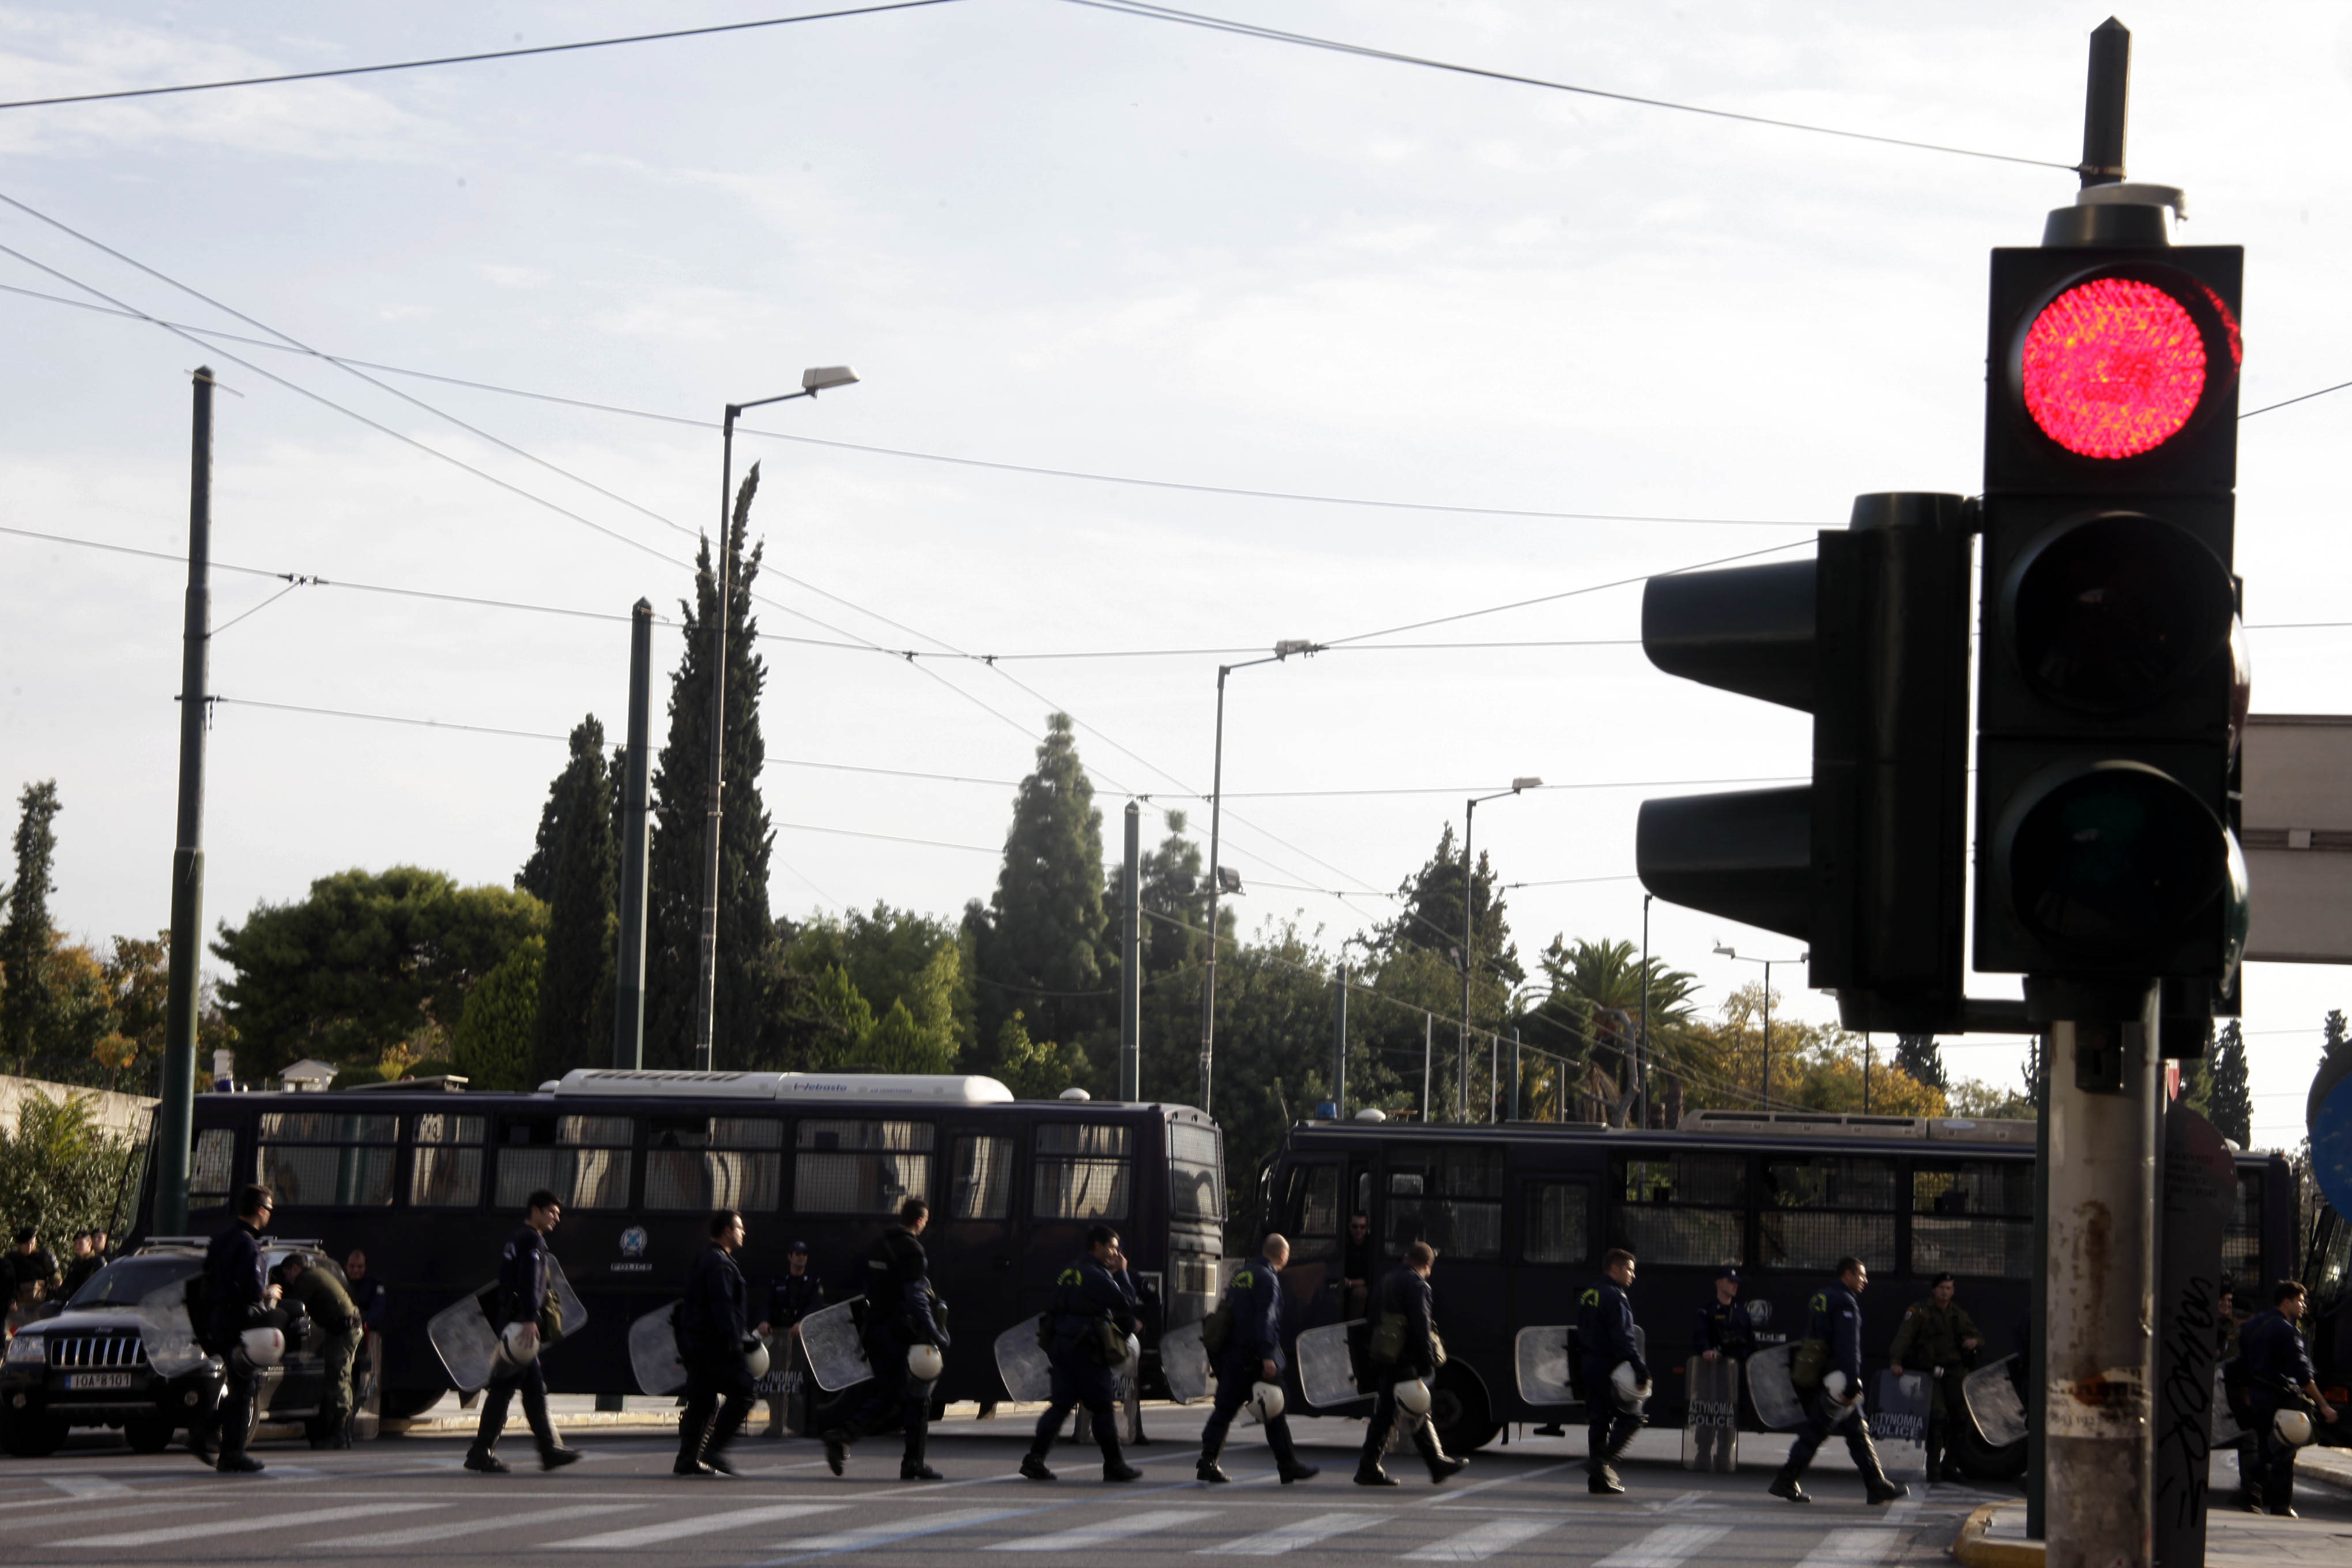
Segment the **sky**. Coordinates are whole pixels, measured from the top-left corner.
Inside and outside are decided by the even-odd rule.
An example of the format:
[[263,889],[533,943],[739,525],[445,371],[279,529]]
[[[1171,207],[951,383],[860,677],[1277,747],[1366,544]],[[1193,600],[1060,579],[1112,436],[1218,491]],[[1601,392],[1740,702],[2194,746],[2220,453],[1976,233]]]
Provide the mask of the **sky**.
[[[1550,785],[1478,812],[1524,959],[1553,936],[1642,938],[1632,826],[1644,794],[1806,773],[1805,717],[1664,676],[1638,648],[1642,577],[1756,551],[1791,560],[1865,491],[1979,488],[1987,251],[2031,243],[2077,183],[2064,169],[1832,138],[1241,37],[1055,0],[957,3],[616,48],[145,100],[1,110],[0,284],[573,404],[329,363],[0,292],[0,526],[176,556],[186,548],[189,370],[215,368],[215,561],[326,582],[216,574],[205,839],[208,926],[347,867],[415,863],[504,885],[527,856],[563,733],[585,713],[623,723],[630,604],[657,606],[656,679],[674,668],[695,533],[718,513],[720,407],[794,389],[803,366],[851,364],[859,384],[746,415],[738,462],[760,461],[766,805],[778,825],[772,898],[780,914],[887,903],[949,916],[992,889],[1013,793],[1051,710],[1074,714],[1114,856],[1128,796],[1206,822],[1220,662],[1465,616],[1233,674],[1226,692],[1223,857],[1244,879],[1244,926],[1295,919],[1328,946],[1381,923],[1466,798],[1535,774]],[[1624,5],[1227,0],[1214,14],[1555,81],[2067,165],[2079,155],[2086,36],[2106,13],[2032,4]],[[2189,191],[2183,241],[2245,245],[2246,408],[2352,379],[2352,318],[2340,306],[2352,20],[2335,5],[2135,6],[2130,172]],[[55,777],[62,797],[54,917],[92,941],[167,924],[184,569],[166,560],[0,533],[0,787]],[[440,56],[793,14],[787,3],[418,4],[394,7],[0,4],[0,100]],[[2250,419],[2242,435],[2238,536],[2261,712],[2352,712],[2352,629],[2263,629],[2336,616],[2352,549],[2331,524],[2351,392]],[[2253,964],[2245,989],[2259,1144],[2294,1142],[2323,1016],[2347,997],[2332,967]],[[1648,940],[1714,1004],[1760,969],[1712,952],[1793,959],[1802,943],[1657,902]],[[2014,1083],[2022,1041],[1953,1038],[1952,1072]],[[1776,965],[1781,1013],[1831,1020],[1834,1005]],[[438,730],[246,703],[437,721]]]

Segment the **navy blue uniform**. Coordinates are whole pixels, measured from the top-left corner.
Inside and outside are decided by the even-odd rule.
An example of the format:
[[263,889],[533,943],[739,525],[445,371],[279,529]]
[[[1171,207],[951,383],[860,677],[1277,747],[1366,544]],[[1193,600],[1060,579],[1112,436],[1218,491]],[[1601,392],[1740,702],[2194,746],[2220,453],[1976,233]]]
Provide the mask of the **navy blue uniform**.
[[1611,1375],[1619,1364],[1631,1363],[1637,1377],[1646,1382],[1649,1372],[1641,1352],[1630,1296],[1612,1279],[1606,1278],[1580,1295],[1578,1327],[1588,1412],[1588,1468],[1596,1473],[1612,1464],[1644,1423],[1642,1414],[1619,1408]]
[[2255,1445],[2255,1465],[2264,1505],[2275,1514],[2291,1509],[2295,1450],[2278,1437],[2274,1419],[2282,1408],[2310,1410],[2302,1385],[2315,1381],[2315,1369],[2296,1324],[2274,1309],[2252,1317],[2240,1331],[2241,1357],[2246,1379]]
[[786,1275],[774,1279],[770,1286],[768,1320],[773,1331],[781,1339],[791,1327],[826,1303],[823,1282],[812,1272],[796,1276]]
[[[491,1327],[500,1331],[512,1322],[541,1322],[549,1289],[548,1253],[543,1234],[527,1224],[514,1231],[503,1248],[498,1279],[488,1308]],[[520,1391],[526,1418],[542,1457],[560,1447],[547,1413],[545,1378],[538,1357],[526,1364],[492,1376],[485,1392],[472,1456],[488,1458],[503,1431],[511,1399]]]
[[677,1319],[679,1352],[688,1372],[687,1405],[680,1420],[679,1467],[692,1474],[696,1461],[717,1461],[749,1414],[755,1385],[743,1359],[751,1337],[746,1314],[747,1285],[730,1253],[714,1239],[690,1264]]
[[361,1279],[350,1282],[348,1293],[360,1316],[363,1330],[380,1330],[385,1307],[385,1296],[383,1282],[371,1274]]
[[923,1467],[932,1381],[913,1377],[908,1354],[918,1343],[946,1347],[950,1339],[934,1316],[926,1253],[917,1236],[900,1225],[884,1231],[866,1259],[865,1346],[874,1374],[871,1387],[840,1427],[827,1434],[827,1442],[842,1447],[860,1435],[886,1428],[895,1410],[907,1438],[902,1472]]
[[251,1328],[268,1325],[272,1313],[265,1300],[267,1267],[257,1228],[240,1217],[215,1235],[208,1245],[203,1274],[206,1313],[198,1338],[205,1350],[223,1358],[227,1371],[221,1403],[212,1429],[217,1436],[220,1458],[226,1466],[244,1451],[254,1420],[255,1379],[252,1370],[235,1354],[242,1333]]
[[[1223,1302],[1232,1308],[1232,1326],[1228,1340],[1215,1364],[1216,1390],[1211,1415],[1203,1429],[1201,1467],[1204,1474],[1213,1468],[1233,1420],[1258,1380],[1279,1382],[1287,1361],[1283,1348],[1285,1297],[1279,1286],[1278,1269],[1263,1257],[1236,1271],[1226,1289]],[[1265,1424],[1269,1446],[1274,1449],[1279,1468],[1288,1474],[1297,1468],[1286,1416],[1277,1416]],[[1275,1376],[1266,1380],[1264,1363],[1272,1362]]]
[[[1879,1461],[1862,1403],[1862,1315],[1858,1297],[1840,1280],[1832,1282],[1811,1298],[1808,1338],[1824,1342],[1828,1347],[1823,1386],[1802,1393],[1806,1416],[1775,1486],[1785,1483],[1794,1491],[1797,1481],[1833,1430],[1840,1430],[1873,1502],[1901,1494],[1887,1480]],[[1828,1372],[1843,1373],[1849,1405],[1832,1400],[1827,1385]]]
[[1433,1291],[1426,1278],[1401,1263],[1380,1280],[1376,1295],[1375,1329],[1393,1317],[1402,1323],[1398,1356],[1391,1362],[1373,1362],[1370,1366],[1378,1388],[1359,1463],[1359,1477],[1371,1479],[1381,1474],[1381,1460],[1393,1428],[1402,1423],[1429,1467],[1434,1482],[1462,1468],[1444,1455],[1428,1416],[1403,1411],[1396,1399],[1396,1385],[1417,1379],[1434,1380],[1437,1369]]
[[1753,1333],[1749,1318],[1736,1298],[1728,1303],[1709,1300],[1696,1310],[1692,1343],[1693,1353],[1703,1355],[1709,1350],[1742,1361],[1753,1351]]
[[1137,1331],[1140,1296],[1126,1268],[1115,1271],[1090,1252],[1078,1256],[1057,1275],[1051,1307],[1050,1361],[1052,1379],[1050,1402],[1035,1427],[1029,1458],[1041,1467],[1072,1408],[1083,1406],[1088,1413],[1108,1471],[1124,1467],[1118,1449],[1114,1405],[1118,1398],[1118,1374],[1113,1368],[1100,1363],[1092,1346],[1107,1324],[1121,1337]]

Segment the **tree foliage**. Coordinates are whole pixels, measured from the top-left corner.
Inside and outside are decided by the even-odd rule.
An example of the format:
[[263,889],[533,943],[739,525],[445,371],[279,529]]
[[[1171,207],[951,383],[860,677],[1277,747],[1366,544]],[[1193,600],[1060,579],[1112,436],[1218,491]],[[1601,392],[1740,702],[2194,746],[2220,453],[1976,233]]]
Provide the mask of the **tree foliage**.
[[516,880],[520,889],[534,875],[545,885],[549,913],[531,1073],[534,1082],[556,1079],[574,1068],[608,1062],[614,1026],[617,908],[618,848],[614,827],[614,777],[606,761],[604,727],[591,713],[571,732],[569,764],[552,784],[542,817],[538,851]]
[[467,994],[454,1040],[454,1060],[458,1071],[468,1079],[470,1087],[486,1089],[531,1089],[546,1079],[536,1076],[535,1059],[538,1021],[541,1014],[548,942],[536,934],[520,940]]
[[2212,1048],[2210,1102],[2206,1113],[2217,1131],[2243,1148],[2251,1148],[2252,1111],[2249,1064],[2240,1020],[2231,1019],[2221,1030]]
[[71,1093],[57,1100],[31,1093],[21,1102],[15,1130],[0,1125],[0,1212],[13,1235],[16,1226],[38,1226],[47,1243],[83,1229],[103,1227],[119,1234],[128,1228],[128,1214],[117,1210],[130,1199],[128,1180],[138,1148],[131,1141],[112,1136],[95,1121],[89,1100]]
[[1896,1037],[1895,1065],[1914,1080],[1938,1089],[1948,1089],[1949,1084],[1937,1043],[1933,1034],[1903,1034]]
[[47,970],[57,943],[47,910],[47,896],[54,890],[55,819],[60,808],[55,779],[26,784],[19,796],[20,814],[12,842],[15,878],[6,889],[6,915],[0,922],[0,1055],[22,1069],[30,1063],[52,997]]
[[1022,1013],[1030,1034],[1076,1045],[1116,1017],[1104,887],[1101,812],[1094,805],[1094,791],[1076,753],[1074,724],[1067,714],[1054,713],[1035,754],[1035,765],[1018,788],[994,895],[984,910],[976,902],[968,908],[965,923],[973,936],[979,989],[976,1021],[980,1037],[994,1043],[1013,1012]]

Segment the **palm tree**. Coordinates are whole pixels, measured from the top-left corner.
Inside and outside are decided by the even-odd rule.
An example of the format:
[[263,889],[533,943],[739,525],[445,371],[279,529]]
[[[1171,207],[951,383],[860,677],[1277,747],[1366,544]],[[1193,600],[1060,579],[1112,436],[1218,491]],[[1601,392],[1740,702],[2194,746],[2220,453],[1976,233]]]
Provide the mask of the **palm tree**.
[[1623,1060],[1647,1002],[1653,1048],[1670,1047],[1692,1019],[1698,984],[1692,973],[1665,968],[1658,958],[1648,959],[1645,988],[1643,962],[1633,942],[1555,938],[1538,959],[1549,995],[1520,1017],[1522,1034],[1539,1047],[1570,1058],[1579,1066],[1586,1096],[1607,1099],[1613,1111],[1622,1115],[1633,1087]]

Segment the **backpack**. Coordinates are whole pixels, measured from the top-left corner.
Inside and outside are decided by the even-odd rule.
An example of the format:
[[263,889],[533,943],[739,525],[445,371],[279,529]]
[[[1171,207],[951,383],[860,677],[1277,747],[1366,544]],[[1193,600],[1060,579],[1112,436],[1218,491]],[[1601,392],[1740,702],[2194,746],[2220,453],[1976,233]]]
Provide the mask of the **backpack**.
[[1406,1330],[1406,1321],[1402,1313],[1383,1310],[1369,1340],[1367,1352],[1371,1361],[1381,1363],[1394,1363],[1401,1356]]
[[1223,1300],[1202,1321],[1202,1341],[1204,1352],[1213,1358],[1221,1355],[1231,1341],[1234,1315],[1231,1302]]
[[1792,1384],[1800,1390],[1811,1391],[1821,1387],[1828,1368],[1830,1347],[1825,1340],[1810,1338],[1801,1342],[1791,1361],[1790,1376]]

